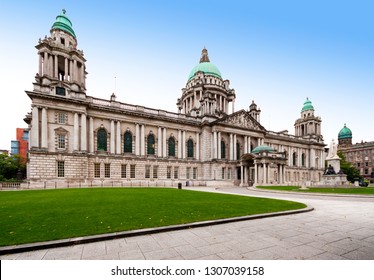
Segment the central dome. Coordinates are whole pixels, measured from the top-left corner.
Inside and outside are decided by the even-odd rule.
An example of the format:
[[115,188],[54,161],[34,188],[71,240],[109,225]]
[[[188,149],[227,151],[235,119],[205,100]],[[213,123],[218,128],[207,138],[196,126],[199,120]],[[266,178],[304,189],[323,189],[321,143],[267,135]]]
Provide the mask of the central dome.
[[188,80],[191,80],[198,72],[202,72],[208,75],[212,75],[221,79],[223,79],[219,70],[215,65],[211,63],[209,59],[207,50],[204,48],[202,51],[202,55],[200,61],[200,63],[192,69],[188,77]]

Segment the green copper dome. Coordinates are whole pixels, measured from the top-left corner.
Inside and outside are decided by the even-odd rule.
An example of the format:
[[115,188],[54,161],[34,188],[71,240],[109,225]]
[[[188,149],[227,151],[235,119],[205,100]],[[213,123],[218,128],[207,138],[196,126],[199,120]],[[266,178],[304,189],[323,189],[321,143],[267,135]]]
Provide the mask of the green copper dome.
[[56,20],[53,25],[51,29],[51,30],[58,29],[66,32],[70,34],[75,38],[76,38],[76,36],[74,31],[72,28],[72,24],[71,22],[65,14],[67,12],[63,9],[61,14],[56,17]]
[[206,74],[215,76],[222,79],[221,74],[218,68],[213,64],[209,62],[202,62],[200,63],[192,69],[188,78],[188,80],[192,79],[198,71],[199,72],[203,72]]
[[352,132],[347,126],[346,128],[346,123],[343,128],[340,131],[338,135],[338,139],[343,139],[352,138]]
[[212,75],[221,79],[223,79],[219,70],[215,65],[211,63],[209,59],[207,50],[204,48],[202,51],[201,59],[199,64],[193,68],[188,77],[188,80],[190,80],[195,76],[197,72],[202,72],[209,75]]
[[276,151],[271,147],[266,145],[262,145],[258,146],[252,150],[252,154],[257,154],[261,152],[272,152]]
[[303,107],[301,112],[303,112],[309,110],[314,110],[314,108],[311,101],[307,98],[308,99],[304,102]]

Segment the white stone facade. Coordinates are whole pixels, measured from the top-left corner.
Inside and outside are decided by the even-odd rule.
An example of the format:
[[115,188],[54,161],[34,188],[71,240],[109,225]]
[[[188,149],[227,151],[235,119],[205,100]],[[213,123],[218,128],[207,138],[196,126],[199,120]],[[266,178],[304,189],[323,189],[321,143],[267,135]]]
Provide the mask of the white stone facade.
[[[26,91],[32,102],[32,111],[26,119],[30,127],[30,146],[28,168],[28,179],[31,186],[78,184],[86,186],[93,185],[153,185],[166,186],[187,181],[192,185],[239,185],[246,186],[256,184],[300,184],[305,181],[319,181],[324,171],[324,145],[320,130],[320,118],[314,118],[314,110],[310,111],[309,122],[315,122],[307,134],[296,132],[297,137],[284,132],[279,133],[268,131],[260,124],[260,111],[253,102],[248,110],[235,111],[234,105],[236,96],[235,91],[229,87],[229,81],[209,72],[199,71],[191,77],[177,103],[179,112],[175,113],[118,102],[113,94],[108,101],[86,95],[85,82],[85,59],[82,51],[77,50],[76,37],[57,28],[51,29],[51,37],[39,41],[37,47],[39,58],[39,73],[35,76],[34,90]],[[264,164],[257,155],[249,156],[254,148],[264,145],[269,146],[282,156],[282,161],[268,156]],[[295,125],[297,132],[305,120],[303,114]],[[201,59],[209,62],[205,48]]]

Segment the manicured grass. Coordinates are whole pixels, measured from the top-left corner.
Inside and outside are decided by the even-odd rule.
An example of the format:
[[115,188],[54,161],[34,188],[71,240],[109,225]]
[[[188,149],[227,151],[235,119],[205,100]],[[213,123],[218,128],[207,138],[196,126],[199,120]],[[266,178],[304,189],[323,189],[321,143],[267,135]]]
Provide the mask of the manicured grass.
[[156,227],[247,215],[305,208],[304,204],[288,201],[193,191],[173,189],[139,188],[106,188],[94,189],[81,189],[10,191],[0,191],[0,246],[28,243],[107,233],[137,229]]
[[350,188],[309,188],[308,190],[304,190],[300,189],[300,186],[258,186],[257,188],[267,189],[271,190],[292,191],[299,192],[320,193],[326,193],[347,194],[351,194],[370,195],[374,195],[374,188],[370,187]]

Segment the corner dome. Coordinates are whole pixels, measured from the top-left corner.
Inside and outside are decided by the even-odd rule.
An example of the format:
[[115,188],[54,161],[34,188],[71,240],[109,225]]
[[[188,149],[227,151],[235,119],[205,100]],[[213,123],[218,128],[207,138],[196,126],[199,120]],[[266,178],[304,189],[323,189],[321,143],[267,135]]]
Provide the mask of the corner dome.
[[272,152],[276,151],[271,147],[266,145],[260,145],[253,149],[251,153],[253,154],[257,154],[263,152]]
[[200,61],[200,63],[192,69],[188,77],[188,80],[191,80],[198,72],[202,72],[209,75],[212,75],[221,79],[223,79],[219,70],[215,65],[211,63],[209,59],[207,50],[204,48],[202,51],[202,55]]
[[76,37],[74,30],[72,28],[72,24],[68,17],[64,14],[66,14],[66,10],[63,9],[61,14],[56,17],[56,21],[54,23],[51,28],[51,31],[56,29],[64,31],[68,33],[74,37],[75,39]]
[[302,112],[310,110],[314,110],[314,108],[311,101],[307,98],[308,99],[304,102],[303,107],[301,111]]
[[345,139],[352,138],[352,132],[347,126],[346,128],[346,124],[344,124],[344,126],[340,131],[338,135],[338,139]]

